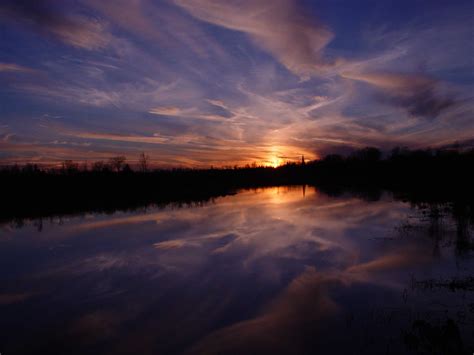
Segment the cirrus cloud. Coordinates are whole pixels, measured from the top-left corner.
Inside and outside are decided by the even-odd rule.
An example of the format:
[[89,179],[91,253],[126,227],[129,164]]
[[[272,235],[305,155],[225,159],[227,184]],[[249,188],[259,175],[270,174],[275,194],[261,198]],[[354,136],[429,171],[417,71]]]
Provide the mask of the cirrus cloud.
[[323,59],[322,51],[333,37],[332,32],[323,25],[308,16],[298,7],[294,1],[284,0],[276,0],[269,2],[264,0],[238,1],[190,0],[175,0],[175,3],[183,8],[198,19],[226,28],[242,32],[246,34],[257,44],[275,56],[289,70],[300,75],[307,76],[326,69],[331,63]]
[[439,86],[437,81],[427,76],[419,74],[410,74],[388,73],[378,72],[380,73],[344,73],[343,77],[367,83],[379,89],[381,99],[406,110],[410,115],[418,117],[433,118],[437,117],[441,112],[455,104],[455,100],[439,92]]
[[110,35],[106,33],[104,24],[96,19],[77,14],[66,13],[60,9],[61,3],[51,0],[25,0],[21,1],[9,0],[4,0],[0,5],[0,18],[27,26],[32,26],[42,34],[49,35],[57,39],[66,44],[79,48],[91,50],[99,49],[105,47],[110,40]]

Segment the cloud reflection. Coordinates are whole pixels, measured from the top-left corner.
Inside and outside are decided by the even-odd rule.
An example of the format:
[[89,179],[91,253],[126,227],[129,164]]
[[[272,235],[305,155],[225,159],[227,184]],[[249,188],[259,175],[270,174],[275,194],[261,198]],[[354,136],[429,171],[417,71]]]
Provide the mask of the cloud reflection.
[[[66,324],[55,333],[61,339],[69,339],[76,349],[87,349],[92,346],[102,346],[110,352],[132,352],[143,345],[145,353],[250,353],[304,353],[305,349],[341,352],[356,339],[363,339],[368,325],[377,340],[371,344],[376,354],[393,331],[399,331],[405,319],[396,319],[394,310],[404,306],[404,295],[414,273],[424,275],[448,270],[455,264],[447,252],[441,259],[433,255],[431,241],[428,237],[414,235],[409,238],[396,238],[395,229],[412,214],[409,204],[394,201],[384,194],[379,200],[368,202],[352,196],[329,197],[313,188],[300,186],[247,190],[233,196],[223,197],[201,207],[167,208],[110,216],[91,215],[67,220],[64,224],[44,225],[41,233],[34,232],[32,227],[4,230],[7,237],[2,240],[1,259],[19,281],[15,284],[7,283],[0,300],[3,305],[29,307],[40,302],[43,312],[29,312],[32,324],[44,326],[43,309],[54,309],[52,320]],[[377,307],[390,313],[390,321],[381,326],[370,316]]]

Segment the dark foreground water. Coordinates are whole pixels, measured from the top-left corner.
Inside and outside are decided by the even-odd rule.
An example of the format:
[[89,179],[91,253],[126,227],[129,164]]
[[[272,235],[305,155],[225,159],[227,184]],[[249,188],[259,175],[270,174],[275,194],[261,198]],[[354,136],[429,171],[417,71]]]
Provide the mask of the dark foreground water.
[[311,187],[280,187],[241,192],[201,206],[173,207],[107,215],[90,215],[0,226],[0,351],[1,355],[22,354],[311,354],[472,354],[474,346],[474,253],[472,241],[473,230],[469,221],[454,218],[443,206],[428,206],[424,209],[411,208],[410,204],[393,200],[387,192],[374,202],[347,195],[329,197]]

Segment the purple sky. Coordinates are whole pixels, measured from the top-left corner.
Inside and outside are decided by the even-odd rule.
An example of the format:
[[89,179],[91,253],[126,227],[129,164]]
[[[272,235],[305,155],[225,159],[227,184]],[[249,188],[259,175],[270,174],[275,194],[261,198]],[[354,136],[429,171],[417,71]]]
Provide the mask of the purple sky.
[[2,0],[0,4],[0,159],[4,162],[59,162],[65,159],[84,161],[103,160],[115,155],[124,155],[133,163],[142,151],[148,152],[155,164],[166,166],[199,166],[244,164],[254,162],[273,165],[304,155],[310,159],[329,153],[342,153],[370,145],[386,149],[399,145],[417,148],[442,146],[457,142],[471,142],[474,137],[473,99],[474,67],[474,1],[404,0],[344,0],[100,0]]

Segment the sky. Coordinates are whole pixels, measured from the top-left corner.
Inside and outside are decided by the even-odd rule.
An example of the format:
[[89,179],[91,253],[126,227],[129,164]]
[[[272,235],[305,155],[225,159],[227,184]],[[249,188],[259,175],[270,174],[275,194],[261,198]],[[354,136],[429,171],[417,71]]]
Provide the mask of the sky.
[[25,163],[56,164],[67,159],[92,162],[123,154],[132,164],[142,151],[149,155],[153,164],[163,166],[204,167],[253,164],[276,165],[301,158],[316,159],[330,153],[346,154],[356,149],[372,145],[386,151],[398,145],[412,148],[441,147],[456,143],[472,145],[474,136],[474,1],[466,0],[100,0],[1,0],[0,8],[0,161],[4,163]]

